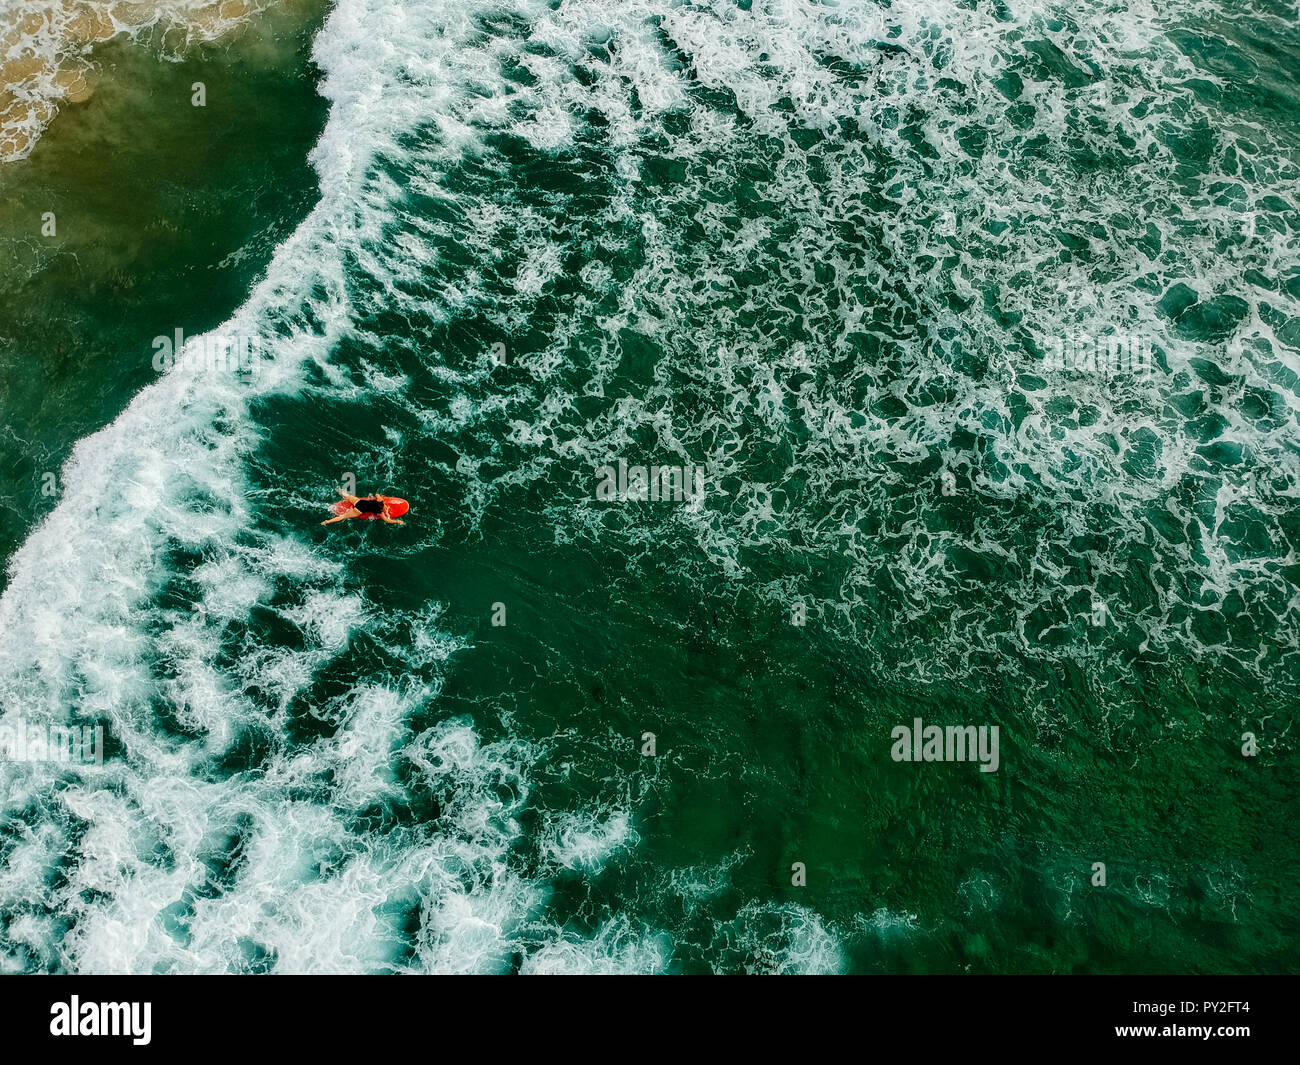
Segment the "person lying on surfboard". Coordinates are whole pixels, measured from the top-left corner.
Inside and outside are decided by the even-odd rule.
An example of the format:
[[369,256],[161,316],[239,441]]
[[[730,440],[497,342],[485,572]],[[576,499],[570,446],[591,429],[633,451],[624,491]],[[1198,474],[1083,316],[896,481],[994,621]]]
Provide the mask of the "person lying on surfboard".
[[407,501],[398,497],[377,494],[367,497],[352,496],[340,489],[341,501],[333,505],[332,510],[335,516],[322,522],[325,525],[351,518],[378,519],[388,524],[404,525],[404,521],[395,520],[410,509]]

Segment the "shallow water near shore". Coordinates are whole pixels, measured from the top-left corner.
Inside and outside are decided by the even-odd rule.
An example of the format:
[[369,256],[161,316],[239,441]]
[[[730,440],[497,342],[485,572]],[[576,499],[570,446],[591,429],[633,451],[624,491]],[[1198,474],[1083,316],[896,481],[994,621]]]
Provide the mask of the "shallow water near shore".
[[[326,119],[309,60],[310,42],[324,15],[323,3],[314,9],[262,19],[218,42],[194,48],[181,62],[162,62],[157,50],[129,40],[107,42],[96,53],[95,94],[84,104],[68,106],[30,157],[0,167],[0,426],[0,467],[6,471],[0,491],[0,549],[6,554],[57,502],[57,475],[76,440],[110,422],[138,390],[155,380],[153,337],[200,334],[222,323],[244,299],[278,243],[302,220],[317,196],[316,182],[306,158]],[[192,107],[193,83],[202,81],[209,95],[205,107]]]

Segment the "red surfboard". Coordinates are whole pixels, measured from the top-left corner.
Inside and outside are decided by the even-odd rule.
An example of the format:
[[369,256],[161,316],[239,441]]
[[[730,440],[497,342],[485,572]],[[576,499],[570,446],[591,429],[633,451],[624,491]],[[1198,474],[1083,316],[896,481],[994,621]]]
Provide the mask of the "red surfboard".
[[[409,511],[409,504],[406,500],[395,497],[386,497],[386,508],[390,517],[400,517]],[[330,510],[333,516],[340,515],[353,508],[353,504],[346,500],[341,499],[330,506]],[[380,514],[363,514],[359,517],[366,520],[372,520],[380,518]]]

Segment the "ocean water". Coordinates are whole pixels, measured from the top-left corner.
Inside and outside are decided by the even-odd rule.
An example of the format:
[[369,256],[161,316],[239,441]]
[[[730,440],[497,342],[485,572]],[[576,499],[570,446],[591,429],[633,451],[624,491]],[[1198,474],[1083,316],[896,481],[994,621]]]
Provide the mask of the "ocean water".
[[[0,169],[1,240],[21,250],[0,304],[8,572],[0,606],[0,721],[102,725],[103,765],[0,762],[0,959],[21,972],[1295,972],[1300,926],[1296,701],[1300,691],[1300,260],[1300,36],[1295,5],[1269,2],[810,0],[338,0],[327,7],[253,11],[235,35],[180,45],[114,39],[92,53],[104,80],[90,101],[61,109],[26,156]],[[1000,764],[894,761],[893,730],[915,721],[999,728]],[[600,469],[620,462],[704,469],[701,494],[679,502],[598,499]],[[240,369],[155,371],[153,338],[177,328],[243,338],[257,357]],[[406,525],[318,524],[340,483],[410,499]],[[1118,337],[1143,365],[1079,366],[1080,338]],[[41,194],[62,196],[59,245],[36,238]],[[203,67],[209,107],[175,106]]]

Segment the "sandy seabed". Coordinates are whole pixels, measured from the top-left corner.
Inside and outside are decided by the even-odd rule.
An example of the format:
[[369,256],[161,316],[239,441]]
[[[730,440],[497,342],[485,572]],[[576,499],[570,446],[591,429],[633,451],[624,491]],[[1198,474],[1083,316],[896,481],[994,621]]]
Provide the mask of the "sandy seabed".
[[42,133],[64,105],[81,103],[92,94],[94,71],[93,52],[97,45],[118,37],[136,38],[147,34],[170,51],[181,51],[193,45],[222,37],[268,4],[270,0],[147,0],[143,2],[98,2],[94,0],[22,0],[16,7],[0,11],[0,163],[27,157]]

